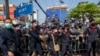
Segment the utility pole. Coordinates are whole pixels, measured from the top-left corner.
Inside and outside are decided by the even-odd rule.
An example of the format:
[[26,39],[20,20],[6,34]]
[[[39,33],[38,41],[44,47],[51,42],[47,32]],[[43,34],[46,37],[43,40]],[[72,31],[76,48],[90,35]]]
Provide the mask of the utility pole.
[[5,0],[4,10],[6,18],[6,19],[10,19],[9,10],[9,1],[7,0]]
[[[34,17],[34,10],[31,15],[31,18],[33,21]],[[32,0],[29,0],[29,4],[30,2],[33,6],[33,4]]]
[[39,18],[38,9],[36,10],[37,14],[37,19],[39,25]]

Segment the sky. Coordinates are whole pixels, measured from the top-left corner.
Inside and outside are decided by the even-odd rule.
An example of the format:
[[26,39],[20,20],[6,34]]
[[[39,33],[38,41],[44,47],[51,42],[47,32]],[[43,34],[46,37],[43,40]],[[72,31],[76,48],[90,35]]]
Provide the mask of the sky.
[[[79,2],[82,2],[87,1],[92,3],[96,3],[97,4],[100,0],[63,0],[68,7],[70,9],[76,7]],[[49,6],[52,6],[58,4],[60,4],[59,0],[37,0],[44,10],[47,10],[45,9]],[[39,22],[42,23],[43,23],[45,19],[45,15],[37,5],[34,1],[34,0],[33,1],[33,7],[34,9],[32,10],[38,10],[38,14],[39,16],[38,19],[39,17]],[[30,1],[28,0],[9,0],[9,3],[12,4],[16,5],[17,6],[22,3],[26,3]],[[4,4],[4,0],[0,0],[0,4]]]

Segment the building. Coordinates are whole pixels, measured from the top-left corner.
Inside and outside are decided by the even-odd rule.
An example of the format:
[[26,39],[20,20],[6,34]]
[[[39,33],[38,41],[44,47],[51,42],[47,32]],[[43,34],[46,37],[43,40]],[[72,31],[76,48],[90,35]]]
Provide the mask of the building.
[[66,20],[68,12],[68,10],[67,12],[68,6],[64,4],[60,4],[60,5],[51,6],[47,8],[46,13],[48,18],[49,17],[51,19],[55,18],[55,17],[59,19],[60,21],[60,22],[64,23],[65,19]]
[[[10,19],[13,19],[11,20],[15,19],[14,16],[14,11],[16,8],[16,6],[12,4],[9,4],[9,9]],[[1,22],[4,18],[5,19],[4,6],[3,4],[0,4],[0,20]]]

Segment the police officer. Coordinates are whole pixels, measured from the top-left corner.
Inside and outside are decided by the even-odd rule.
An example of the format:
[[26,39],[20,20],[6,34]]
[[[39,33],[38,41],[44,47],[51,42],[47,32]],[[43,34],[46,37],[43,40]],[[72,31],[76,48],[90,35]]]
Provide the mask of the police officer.
[[13,22],[11,23],[13,23],[13,27],[15,34],[17,38],[18,44],[20,44],[16,47],[18,47],[15,53],[15,56],[22,56],[22,50],[21,43],[22,33],[20,29],[19,25],[17,21]]
[[[4,43],[3,45],[4,41],[3,39],[0,35],[0,49],[3,53],[3,56],[7,56],[8,55],[7,51],[6,46]],[[0,54],[1,54],[1,53],[0,52]]]
[[[56,26],[52,26],[51,31],[50,35],[49,33],[48,36],[48,48],[51,54],[51,56],[60,56],[58,55],[58,51],[59,51],[61,50],[56,51],[54,47],[54,45],[58,44],[59,45],[59,39],[61,39],[57,36],[59,36],[57,32],[58,32],[57,27]],[[60,47],[61,46],[59,46],[59,47]]]
[[31,27],[32,25],[32,27],[30,31],[29,30],[30,40],[30,47],[29,56],[33,55],[31,54],[34,53],[37,49],[37,51],[40,56],[44,56],[43,55],[41,44],[39,36],[39,31],[38,33],[39,29],[37,29],[37,25],[36,20],[33,20],[32,23]]
[[96,50],[95,52],[96,46],[96,40],[98,35],[100,35],[100,29],[98,28],[97,27],[95,22],[92,22],[90,25],[90,27],[86,28],[85,32],[84,30],[84,35],[87,36],[87,48],[88,56],[90,56],[91,50],[93,50],[93,56],[96,56]]
[[[17,37],[13,28],[12,21],[11,19],[5,19],[4,21],[5,25],[5,29],[4,27],[0,32],[1,36],[3,40],[3,45],[2,43],[3,51],[5,54],[5,56],[14,56],[14,52],[15,52],[17,47],[19,46],[18,42]],[[20,56],[20,55],[19,54],[19,56]]]
[[63,30],[63,31],[61,43],[62,43],[61,46],[61,56],[65,56],[66,52],[66,48],[67,50],[68,48],[69,56],[73,56],[72,53],[71,40],[70,35],[79,35],[81,33],[75,32],[70,32],[68,28],[70,26],[66,25],[62,28]]

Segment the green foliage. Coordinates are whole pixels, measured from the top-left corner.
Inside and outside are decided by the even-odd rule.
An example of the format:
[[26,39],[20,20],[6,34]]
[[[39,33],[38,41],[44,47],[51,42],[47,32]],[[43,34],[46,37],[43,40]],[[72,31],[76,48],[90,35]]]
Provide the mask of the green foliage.
[[94,14],[99,13],[99,8],[96,4],[92,3],[87,3],[89,2],[85,3],[80,3],[77,5],[78,6],[72,9],[71,10],[69,16],[72,17],[80,17],[80,15],[87,13],[94,15]]
[[100,24],[100,18],[95,18],[95,22],[99,24]]

